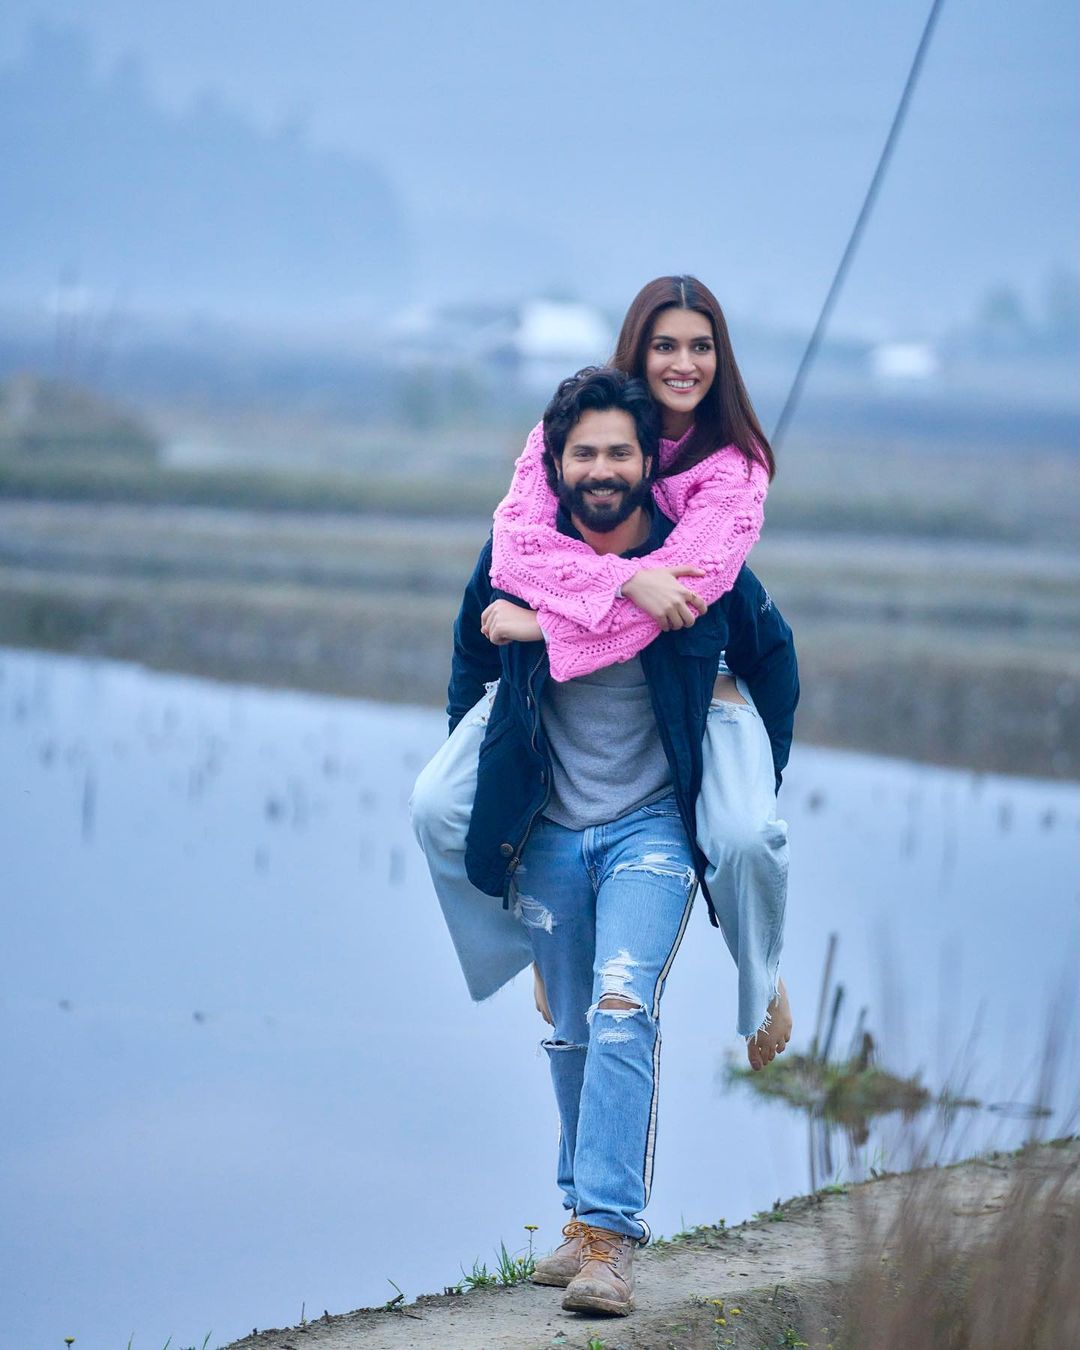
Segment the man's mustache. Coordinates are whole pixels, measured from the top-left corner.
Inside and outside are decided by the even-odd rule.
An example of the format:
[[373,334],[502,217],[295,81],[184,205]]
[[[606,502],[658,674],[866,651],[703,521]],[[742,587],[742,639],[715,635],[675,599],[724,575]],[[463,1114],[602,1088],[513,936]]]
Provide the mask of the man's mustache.
[[592,481],[579,483],[574,490],[578,492],[585,492],[597,490],[613,490],[624,493],[630,490],[630,485],[621,480],[609,480],[605,481]]

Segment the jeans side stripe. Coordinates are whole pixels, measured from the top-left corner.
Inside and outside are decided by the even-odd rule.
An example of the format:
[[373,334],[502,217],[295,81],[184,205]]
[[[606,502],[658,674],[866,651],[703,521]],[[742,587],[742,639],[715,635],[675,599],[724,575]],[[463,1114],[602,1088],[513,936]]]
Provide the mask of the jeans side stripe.
[[646,1146],[643,1168],[643,1176],[645,1204],[649,1202],[653,1169],[658,1102],[659,1062],[661,1039],[658,1021],[660,1000],[664,984],[676,954],[681,944],[697,890],[697,882],[690,887],[680,926],[667,959],[657,980],[652,1007],[652,1016],[656,1030],[654,1043],[652,1071],[653,1078]]

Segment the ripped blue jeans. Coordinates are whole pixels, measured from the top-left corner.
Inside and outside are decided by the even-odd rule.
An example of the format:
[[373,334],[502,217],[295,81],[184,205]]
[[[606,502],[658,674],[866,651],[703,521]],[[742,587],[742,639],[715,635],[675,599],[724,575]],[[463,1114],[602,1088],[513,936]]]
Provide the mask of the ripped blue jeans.
[[546,819],[536,822],[515,877],[515,910],[529,936],[555,1026],[545,1042],[561,1125],[557,1179],[566,1205],[581,1221],[648,1241],[649,1227],[638,1216],[649,1200],[655,1147],[660,1044],[659,1007],[662,990],[687,924],[696,887],[691,851],[672,795],[610,823],[575,832]]

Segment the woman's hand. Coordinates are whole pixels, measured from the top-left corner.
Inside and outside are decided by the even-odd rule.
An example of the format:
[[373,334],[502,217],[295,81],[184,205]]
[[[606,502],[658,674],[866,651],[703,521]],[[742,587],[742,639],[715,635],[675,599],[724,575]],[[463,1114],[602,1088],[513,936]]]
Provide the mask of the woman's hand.
[[707,604],[699,595],[681,583],[678,578],[688,576],[700,577],[707,575],[702,569],[691,567],[641,568],[622,587],[622,594],[656,622],[663,632],[692,626],[696,619],[707,611]]
[[500,598],[488,606],[481,615],[481,630],[484,636],[495,645],[505,645],[514,641],[530,642],[544,639],[535,611]]

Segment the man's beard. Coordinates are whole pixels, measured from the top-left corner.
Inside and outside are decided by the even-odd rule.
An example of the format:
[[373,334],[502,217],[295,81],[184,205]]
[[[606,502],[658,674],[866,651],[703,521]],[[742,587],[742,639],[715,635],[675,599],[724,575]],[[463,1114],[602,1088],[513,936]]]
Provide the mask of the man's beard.
[[[587,528],[596,533],[606,533],[615,529],[630,517],[634,511],[647,502],[650,496],[650,483],[644,477],[632,487],[621,480],[608,480],[569,487],[562,478],[558,484],[558,497],[561,505]],[[595,504],[585,498],[586,490],[614,488],[614,494],[602,504]]]

